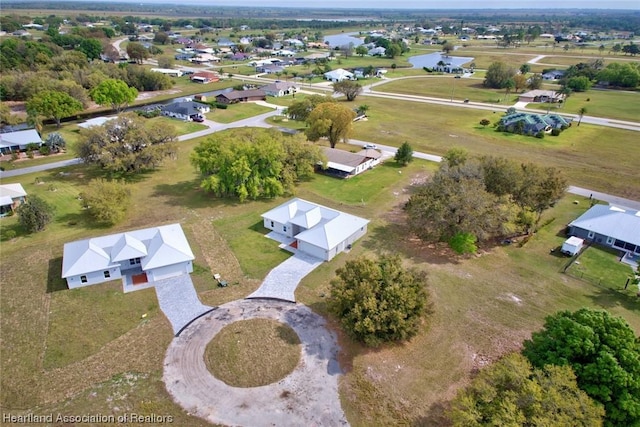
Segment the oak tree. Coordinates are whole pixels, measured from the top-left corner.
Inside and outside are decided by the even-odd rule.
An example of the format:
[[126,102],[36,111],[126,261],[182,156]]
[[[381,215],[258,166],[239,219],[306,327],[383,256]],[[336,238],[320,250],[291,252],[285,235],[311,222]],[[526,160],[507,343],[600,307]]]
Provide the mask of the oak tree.
[[131,193],[126,184],[118,181],[110,181],[102,179],[93,179],[84,188],[80,195],[82,205],[90,217],[97,222],[109,225],[113,225],[121,221],[124,217],[131,201]]
[[576,374],[578,386],[592,398],[603,405],[605,409],[605,426],[631,426],[640,424],[640,340],[625,320],[619,317],[614,317],[606,311],[584,308],[574,312],[562,311],[546,318],[543,329],[532,334],[532,338],[524,343],[523,355],[536,367],[548,365],[570,366]]
[[354,101],[357,96],[362,92],[363,88],[358,82],[349,80],[342,80],[344,81],[335,82],[332,86],[335,93],[344,94],[348,102]]
[[26,202],[22,203],[16,210],[18,217],[18,222],[27,232],[32,233],[41,231],[45,229],[47,224],[53,220],[55,208],[36,195],[30,195]]
[[60,127],[61,119],[75,114],[82,110],[82,104],[74,98],[63,92],[47,90],[33,96],[27,103],[26,108],[29,114],[42,116],[54,120],[58,128]]
[[309,127],[304,131],[310,141],[316,141],[325,136],[329,141],[331,148],[335,148],[336,144],[340,141],[347,141],[353,127],[353,120],[357,114],[354,111],[339,103],[331,102],[320,104],[310,113],[306,121]]
[[138,92],[136,88],[128,86],[124,81],[117,79],[105,79],[93,89],[90,93],[91,98],[98,104],[103,106],[108,105],[117,112],[120,112],[136,99]]
[[133,113],[125,113],[101,126],[94,126],[82,131],[76,147],[77,155],[89,164],[94,164],[112,173],[135,173],[155,168],[160,165],[163,159],[174,154],[176,150],[175,146],[176,134],[174,127],[165,125],[149,124],[146,120]]
[[428,297],[426,289],[426,278],[421,272],[404,268],[399,256],[384,256],[377,260],[362,257],[349,261],[336,271],[337,277],[331,281],[331,292],[328,302],[329,310],[338,317],[343,328],[353,338],[369,346],[377,346],[385,342],[401,341],[409,339],[418,332],[424,316],[427,311]]

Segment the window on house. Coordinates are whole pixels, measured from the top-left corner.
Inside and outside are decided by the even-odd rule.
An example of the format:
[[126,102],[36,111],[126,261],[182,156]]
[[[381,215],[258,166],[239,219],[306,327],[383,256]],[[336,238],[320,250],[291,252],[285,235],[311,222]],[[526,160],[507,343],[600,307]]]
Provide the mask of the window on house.
[[85,275],[83,275],[80,277],[81,283],[87,283],[88,279],[87,281],[87,276]]
[[272,221],[271,220],[270,225],[273,229],[274,225],[274,222]]
[[588,239],[593,239],[595,235],[594,231],[589,231],[588,235]]
[[136,259],[131,259],[129,260],[130,264],[130,265],[134,265],[139,264],[141,263],[140,258],[134,258]]
[[285,226],[283,226],[283,231],[286,232],[287,232],[287,227]]
[[103,273],[105,278],[110,278],[110,272],[108,271],[104,271]]
[[614,241],[615,240],[611,237],[607,237],[606,242],[607,245],[612,245]]

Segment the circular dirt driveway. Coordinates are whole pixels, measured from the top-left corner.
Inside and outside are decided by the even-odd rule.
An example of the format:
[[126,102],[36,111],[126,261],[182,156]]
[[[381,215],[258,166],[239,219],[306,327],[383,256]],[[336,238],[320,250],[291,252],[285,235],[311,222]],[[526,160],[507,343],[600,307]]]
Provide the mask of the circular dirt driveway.
[[[324,319],[303,305],[267,300],[237,300],[222,306],[192,323],[169,346],[165,359],[163,380],[174,401],[190,413],[214,423],[238,426],[284,426],[289,425],[312,426],[338,426],[347,424],[338,396],[338,379],[341,373],[336,359],[338,348],[334,334],[326,329]],[[233,322],[254,318],[265,318],[274,319],[293,327],[302,342],[302,355],[298,365],[292,373],[278,382],[265,386],[250,388],[240,388],[229,386],[214,377],[207,368],[204,361],[205,348],[214,336],[224,327]]]

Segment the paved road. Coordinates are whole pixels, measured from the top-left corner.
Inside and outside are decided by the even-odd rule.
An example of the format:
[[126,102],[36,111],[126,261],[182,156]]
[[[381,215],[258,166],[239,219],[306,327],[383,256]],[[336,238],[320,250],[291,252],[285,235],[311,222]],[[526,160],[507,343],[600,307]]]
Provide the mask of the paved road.
[[568,193],[582,196],[587,197],[592,197],[597,200],[605,201],[610,204],[625,208],[627,208],[640,211],[640,202],[615,196],[608,194],[574,186],[569,186],[567,190]]
[[74,159],[66,160],[44,164],[37,166],[27,167],[19,169],[4,171],[0,172],[0,178],[6,178],[18,176],[31,173],[70,166],[82,163],[82,159],[76,158]]

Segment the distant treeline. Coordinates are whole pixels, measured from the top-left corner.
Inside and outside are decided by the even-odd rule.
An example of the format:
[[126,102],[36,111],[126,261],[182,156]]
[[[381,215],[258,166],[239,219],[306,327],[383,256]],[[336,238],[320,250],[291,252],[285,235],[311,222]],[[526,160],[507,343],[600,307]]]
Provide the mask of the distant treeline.
[[[504,10],[493,9],[446,10],[366,9],[338,9],[219,6],[199,4],[184,4],[166,3],[146,4],[123,2],[51,1],[10,0],[3,2],[4,14],[8,9],[19,10],[58,10],[73,13],[73,11],[89,11],[124,14],[128,13],[161,16],[184,22],[193,19],[193,23],[219,28],[246,25],[263,29],[300,28],[302,19],[306,28],[322,29],[352,26],[356,23],[363,25],[381,22],[414,23],[428,28],[442,22],[466,23],[470,26],[487,24],[509,27],[516,25],[537,25],[561,29],[566,28],[583,28],[595,31],[626,31],[640,34],[640,10],[526,9]],[[136,22],[147,22],[150,18],[138,17]]]

